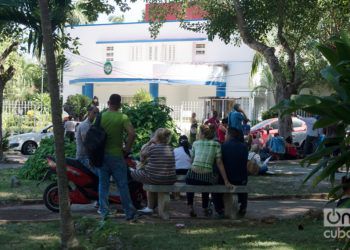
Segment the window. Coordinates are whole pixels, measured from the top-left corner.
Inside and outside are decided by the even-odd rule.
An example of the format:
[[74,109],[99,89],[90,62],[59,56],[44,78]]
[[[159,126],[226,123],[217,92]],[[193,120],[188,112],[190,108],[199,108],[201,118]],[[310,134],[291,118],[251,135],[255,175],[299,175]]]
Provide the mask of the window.
[[130,55],[130,60],[133,61],[138,61],[142,60],[142,47],[140,46],[131,46],[130,49],[131,50]]
[[195,47],[195,54],[198,55],[204,55],[205,53],[205,44],[196,44]]
[[154,48],[150,47],[149,48],[149,57],[148,58],[151,62],[153,58],[152,53],[152,49]]
[[297,120],[294,120],[293,118],[293,130],[295,128],[302,127],[302,122]]
[[151,61],[157,61],[158,59],[158,46],[149,46],[148,49],[148,60]]
[[161,60],[164,61],[174,61],[176,56],[176,49],[175,45],[162,45],[162,49]]
[[106,61],[113,61],[114,59],[114,47],[112,46],[107,46],[106,49]]
[[158,48],[156,45],[154,48],[154,60],[156,60],[157,62],[158,58]]
[[276,122],[271,123],[270,127],[273,129],[278,129],[278,121],[274,121]]
[[205,53],[205,51],[200,50],[196,50],[196,55],[204,55]]

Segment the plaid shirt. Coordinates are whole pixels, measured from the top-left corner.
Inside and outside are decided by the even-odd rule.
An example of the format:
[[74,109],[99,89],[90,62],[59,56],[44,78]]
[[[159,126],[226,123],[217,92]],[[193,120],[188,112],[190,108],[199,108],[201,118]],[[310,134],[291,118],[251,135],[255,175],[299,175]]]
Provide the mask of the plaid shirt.
[[193,161],[192,168],[207,171],[212,171],[214,162],[217,158],[221,158],[221,146],[217,141],[211,140],[198,140],[193,143],[191,156]]

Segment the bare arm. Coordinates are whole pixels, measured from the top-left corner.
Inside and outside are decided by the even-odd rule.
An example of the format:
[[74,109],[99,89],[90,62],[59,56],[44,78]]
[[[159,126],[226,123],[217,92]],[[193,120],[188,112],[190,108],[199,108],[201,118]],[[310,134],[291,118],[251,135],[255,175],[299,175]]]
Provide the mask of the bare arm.
[[131,151],[131,148],[135,140],[136,135],[135,132],[134,128],[131,123],[128,123],[125,128],[125,129],[127,133],[127,138],[126,145],[124,149],[125,152],[128,153]]
[[226,187],[231,188],[234,186],[228,181],[226,173],[222,160],[219,158],[217,158],[216,161],[217,165],[221,175],[222,176]]
[[241,112],[243,115],[243,119],[248,122],[250,121],[247,117],[247,116],[243,110],[241,110]]

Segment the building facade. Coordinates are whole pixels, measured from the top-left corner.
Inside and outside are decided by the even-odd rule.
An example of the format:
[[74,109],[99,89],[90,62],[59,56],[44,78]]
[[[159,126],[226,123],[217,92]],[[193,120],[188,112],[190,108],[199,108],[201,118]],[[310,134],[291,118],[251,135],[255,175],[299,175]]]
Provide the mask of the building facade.
[[[217,38],[210,42],[205,33],[197,33],[180,28],[178,21],[166,21],[156,39],[150,37],[149,26],[148,22],[95,24],[80,25],[65,28],[72,38],[79,37],[79,55],[66,51],[65,55],[69,61],[63,76],[63,96],[64,100],[70,95],[79,93],[90,97],[97,96],[101,103],[106,103],[110,94],[117,93],[121,95],[124,102],[128,102],[139,89],[145,89],[154,97],[163,97],[167,105],[172,106],[179,105],[184,102],[203,102],[203,105],[210,105],[214,109],[220,109],[223,117],[226,113],[233,100],[242,104],[247,113],[252,114],[251,96],[249,86],[249,78],[252,60],[254,52],[243,44],[239,46],[231,44],[226,44]],[[187,22],[206,22],[203,20],[193,20]]]

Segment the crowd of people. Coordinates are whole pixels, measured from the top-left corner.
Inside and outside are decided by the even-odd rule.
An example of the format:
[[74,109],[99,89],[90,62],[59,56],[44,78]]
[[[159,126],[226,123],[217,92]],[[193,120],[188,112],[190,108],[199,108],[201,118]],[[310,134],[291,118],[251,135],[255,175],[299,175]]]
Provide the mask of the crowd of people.
[[[296,149],[290,138],[284,139],[277,134],[269,136],[266,144],[259,133],[251,135],[250,131],[249,120],[239,104],[235,104],[228,117],[220,121],[217,112],[213,111],[213,116],[201,125],[196,118],[196,114],[192,113],[189,138],[185,135],[181,135],[178,142],[178,147],[174,148],[169,144],[172,136],[171,131],[165,128],[159,128],[150,136],[150,140],[141,148],[140,161],[137,168],[131,172],[131,176],[134,180],[145,184],[162,185],[171,185],[175,183],[178,175],[185,175],[186,185],[207,185],[222,184],[229,188],[235,185],[246,185],[248,180],[248,174],[254,175],[267,173],[268,169],[268,163],[271,158],[278,159],[282,156],[296,157]],[[127,166],[124,161],[124,155],[130,152],[136,135],[133,127],[128,117],[120,111],[121,103],[121,96],[113,93],[108,100],[108,110],[100,113],[101,125],[107,135],[104,160],[102,166],[94,167],[89,164],[89,158],[84,148],[84,143],[88,131],[99,112],[98,108],[94,105],[90,107],[86,118],[78,127],[75,135],[77,144],[76,158],[99,177],[99,212],[103,218],[107,218],[109,211],[108,197],[110,177],[113,177],[117,185],[127,220],[131,220],[142,214],[152,214],[156,204],[156,195],[151,192],[147,192],[147,206],[137,212],[133,207],[128,188]],[[222,194],[210,194],[218,217],[223,217],[224,213],[223,199]],[[195,217],[197,214],[194,205],[194,193],[186,193],[189,216]],[[238,196],[240,205],[239,215],[244,217],[247,207],[247,193],[243,193]],[[202,193],[202,207],[205,215],[209,215],[210,193]],[[308,128],[308,136],[306,140],[306,151],[310,149],[309,143],[314,143],[313,130]],[[125,131],[127,135],[127,141],[123,141]]]
[[[190,185],[205,185],[222,184],[230,188],[234,185],[247,185],[247,172],[248,150],[247,146],[243,141],[243,121],[247,119],[237,104],[235,112],[241,112],[242,116],[235,114],[220,122],[216,114],[204,124],[199,124],[194,113],[191,120],[192,122],[189,140],[186,135],[180,136],[177,148],[170,147],[171,131],[165,128],[159,128],[152,134],[149,141],[141,148],[140,157],[140,162],[137,168],[131,172],[131,176],[134,180],[147,184],[171,185],[175,183],[178,175],[186,175],[186,183]],[[135,131],[128,117],[120,111],[121,103],[121,96],[113,93],[108,100],[108,110],[101,113],[95,105],[89,107],[86,119],[77,126],[75,135],[77,146],[76,158],[99,177],[99,192],[98,211],[103,218],[107,218],[109,211],[108,197],[110,177],[112,176],[117,185],[127,220],[131,220],[140,215],[152,213],[156,205],[156,197],[154,193],[148,191],[147,198],[147,207],[138,211],[133,207],[128,188],[127,166],[124,161],[124,154],[129,153],[135,138]],[[84,147],[86,136],[98,114],[100,115],[101,125],[107,135],[104,160],[102,166],[93,167],[89,162],[89,157]],[[222,196],[218,194],[212,194],[211,198],[218,216],[223,216],[224,210]],[[189,216],[196,216],[196,210],[194,206],[194,193],[186,193]],[[247,205],[247,194],[239,194],[240,207],[239,214],[245,216]],[[209,216],[209,193],[202,193],[202,207],[205,214]],[[123,141],[125,131],[127,135],[127,141]],[[240,119],[241,124],[235,119]]]

